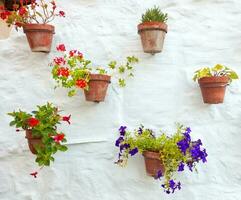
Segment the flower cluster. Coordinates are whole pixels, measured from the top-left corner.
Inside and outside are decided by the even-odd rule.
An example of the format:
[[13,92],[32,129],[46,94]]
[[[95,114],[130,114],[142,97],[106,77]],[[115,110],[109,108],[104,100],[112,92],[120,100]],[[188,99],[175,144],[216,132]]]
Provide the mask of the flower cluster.
[[[62,121],[66,122],[70,124],[71,115],[67,116],[61,116],[57,107],[54,107],[50,102],[45,105],[37,107],[38,109],[29,113],[24,112],[20,110],[17,112],[8,113],[11,117],[15,118],[10,122],[10,126],[14,126],[18,129],[15,130],[18,132],[22,131],[18,128],[22,128],[23,131],[27,131],[31,133],[33,138],[41,138],[42,144],[44,145],[37,145],[33,147],[36,149],[36,157],[37,155],[36,161],[41,167],[50,165],[50,161],[54,161],[53,155],[58,151],[66,151],[67,147],[63,144],[67,141],[64,133],[57,131],[57,125]],[[37,173],[31,173],[32,176],[36,177]]]
[[67,88],[71,88],[71,89],[68,94],[68,96],[72,96],[76,94],[76,89],[80,88],[86,90],[88,90],[88,86],[90,70],[89,64],[92,63],[89,61],[84,59],[83,54],[77,50],[73,50],[67,51],[65,45],[61,44],[56,47],[57,51],[61,53],[63,55],[61,56],[55,57],[50,65],[52,68],[52,74],[58,85],[59,86]]
[[[66,88],[70,89],[67,95],[71,97],[76,94],[78,89],[88,90],[89,88],[88,82],[90,81],[90,74],[92,73],[99,74],[103,75],[109,73],[104,69],[99,67],[95,67],[91,66],[91,60],[85,60],[83,54],[77,50],[73,50],[67,51],[64,44],[59,44],[56,48],[58,52],[63,54],[54,58],[50,65],[52,68],[52,73],[53,79],[57,82],[57,86]],[[130,57],[127,57],[127,65],[122,65],[118,68],[116,61],[109,62],[109,68],[114,74],[114,71],[118,71],[119,74],[124,74],[128,71],[128,76],[133,76],[132,72],[134,67],[130,65],[139,61],[134,56]],[[125,86],[125,78],[119,78],[118,80],[120,86]]]
[[48,1],[42,0],[36,1],[38,0],[31,0],[31,4],[29,6],[27,0],[21,0],[19,4],[14,4],[13,11],[10,12],[2,7],[0,9],[0,17],[7,22],[8,25],[15,25],[17,29],[18,28],[21,27],[25,24],[30,24],[34,23],[41,24],[46,24],[54,20],[56,16],[63,17],[65,17],[65,12],[63,11],[56,11],[57,5],[56,7],[56,3],[54,0]]
[[192,141],[190,136],[191,130],[189,127],[185,127],[182,125],[178,125],[177,132],[171,137],[163,133],[161,136],[157,137],[154,135],[154,131],[150,129],[145,129],[142,124],[138,129],[134,130],[133,134],[127,130],[127,126],[121,126],[119,129],[119,134],[118,138],[115,143],[115,146],[119,148],[118,159],[116,163],[121,166],[126,166],[129,156],[133,156],[139,153],[141,154],[146,151],[155,152],[159,152],[160,158],[163,164],[165,171],[159,170],[154,178],[160,180],[164,177],[163,183],[161,186],[167,194],[173,193],[177,190],[181,190],[181,184],[179,181],[175,181],[173,177],[174,176],[173,172],[183,172],[186,165],[192,172],[193,169],[200,160],[204,163],[207,162],[207,155],[206,150],[202,148],[202,144],[201,140]]

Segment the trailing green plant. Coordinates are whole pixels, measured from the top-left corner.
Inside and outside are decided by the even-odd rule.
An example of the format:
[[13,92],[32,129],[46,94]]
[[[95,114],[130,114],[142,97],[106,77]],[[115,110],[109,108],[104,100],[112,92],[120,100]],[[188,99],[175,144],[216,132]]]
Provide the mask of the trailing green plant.
[[153,21],[166,23],[168,19],[168,15],[167,13],[163,13],[159,7],[155,6],[153,8],[149,9],[147,9],[145,13],[142,16],[142,23],[147,22],[153,22]]
[[36,161],[40,167],[49,166],[51,161],[54,162],[54,158],[53,155],[58,151],[67,151],[67,146],[63,144],[67,141],[64,133],[58,131],[57,128],[61,121],[66,121],[70,125],[70,116],[61,116],[57,107],[53,106],[54,105],[50,103],[45,104],[47,105],[37,106],[37,110],[35,110],[30,113],[25,112],[21,110],[12,112],[7,114],[14,118],[10,123],[10,126],[15,126],[17,132],[24,131],[28,131],[32,133],[33,138],[41,138],[42,144],[34,146],[36,153]]
[[115,76],[118,80],[119,86],[123,87],[126,86],[126,77],[133,77],[134,68],[133,65],[138,62],[137,58],[133,56],[131,57],[127,57],[127,62],[123,65],[118,65],[116,61],[111,61],[108,66],[108,68],[95,67],[91,65],[92,61],[84,59],[83,54],[76,50],[72,50],[67,52],[64,44],[57,45],[57,50],[63,54],[62,56],[54,58],[50,65],[52,68],[52,74],[53,78],[57,83],[57,87],[63,87],[69,89],[68,96],[72,97],[77,93],[77,89],[81,89],[88,90],[89,88],[88,83],[90,80],[90,74],[93,73],[105,75]]
[[218,64],[212,68],[206,67],[203,68],[196,71],[194,75],[193,80],[196,81],[202,78],[207,77],[220,77],[225,76],[229,77],[230,81],[231,83],[231,81],[239,78],[236,72],[235,72],[229,68],[223,65],[219,64]]
[[143,154],[145,151],[158,152],[161,160],[165,169],[164,173],[161,171],[157,173],[155,178],[159,179],[164,175],[164,182],[162,186],[167,193],[173,192],[177,189],[181,188],[180,182],[175,182],[173,177],[175,172],[180,172],[184,171],[185,164],[191,172],[196,169],[196,165],[199,161],[206,162],[207,155],[206,150],[201,148],[202,144],[201,140],[192,141],[190,136],[191,130],[189,127],[185,127],[182,125],[178,124],[176,133],[172,136],[169,136],[164,133],[157,137],[155,135],[153,130],[144,128],[144,126],[141,126],[137,129],[132,132],[125,130],[128,128],[125,126],[121,126],[119,129],[119,134],[118,138],[115,143],[115,146],[119,148],[118,161],[115,163],[121,166],[126,166],[129,156],[133,156],[138,153]]

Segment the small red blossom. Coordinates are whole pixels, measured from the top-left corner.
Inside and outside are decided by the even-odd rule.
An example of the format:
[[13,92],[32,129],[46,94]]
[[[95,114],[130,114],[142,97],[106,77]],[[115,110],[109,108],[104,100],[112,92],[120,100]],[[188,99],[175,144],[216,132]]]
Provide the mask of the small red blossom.
[[54,136],[53,137],[54,141],[59,144],[64,138],[65,136],[65,134],[61,133],[62,134],[58,134]]
[[[0,13],[0,18],[4,20],[5,20],[9,17],[8,16],[12,15],[10,14],[12,13],[6,10],[5,10],[1,12]],[[1,7],[0,9],[1,11]]]
[[63,116],[62,119],[62,120],[68,122],[66,123],[71,124],[70,121],[71,115],[67,116]]
[[63,11],[59,11],[59,16],[61,17],[65,17],[65,12]]
[[68,77],[69,75],[69,69],[68,68],[60,67],[59,69],[58,67],[57,74],[59,76]]
[[37,176],[38,172],[37,171],[29,174],[35,178],[37,178]]
[[16,132],[20,132],[20,129],[16,129]]
[[80,79],[76,81],[76,86],[80,88],[85,88],[87,85],[87,83],[84,79]]
[[69,53],[69,57],[73,57],[77,51],[78,50],[71,50]]
[[57,51],[62,51],[62,52],[66,51],[65,45],[64,44],[60,44],[60,45],[56,47]]
[[78,56],[81,58],[83,58],[83,54],[80,52],[78,52]]
[[39,120],[35,118],[31,118],[29,119],[28,120],[28,124],[30,127],[34,127],[38,125],[39,124]]
[[51,3],[53,7],[52,6],[53,10],[55,10],[57,6],[56,5],[55,1],[51,1],[53,2],[49,2]]
[[24,16],[27,12],[26,8],[24,7],[20,7],[19,10],[19,14],[20,16]]
[[61,64],[65,65],[66,63],[65,59],[62,57],[57,57],[53,59],[55,60],[54,61],[57,65],[61,65]]
[[16,21],[15,26],[19,27],[19,28],[23,26],[23,24],[19,22],[17,22]]

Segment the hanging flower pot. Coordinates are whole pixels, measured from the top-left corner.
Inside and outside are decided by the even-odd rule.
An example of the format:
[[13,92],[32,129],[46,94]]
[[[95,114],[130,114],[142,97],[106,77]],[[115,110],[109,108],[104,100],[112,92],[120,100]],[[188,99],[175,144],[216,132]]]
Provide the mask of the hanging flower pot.
[[156,176],[160,171],[163,175],[165,170],[164,167],[164,166],[161,160],[160,159],[160,153],[158,152],[144,151],[143,154],[145,161],[146,171],[149,176],[156,177]]
[[84,59],[83,54],[76,50],[66,51],[65,44],[61,44],[57,46],[57,50],[63,54],[54,58],[50,65],[52,67],[52,73],[53,79],[55,79],[58,85],[57,86],[66,88],[70,89],[68,93],[69,98],[76,95],[78,89],[84,90],[86,101],[96,102],[98,103],[104,101],[108,90],[108,86],[111,82],[111,75],[115,75],[118,79],[118,83],[120,87],[124,87],[126,85],[125,78],[131,77],[135,76],[133,74],[134,69],[133,64],[138,62],[137,58],[133,56],[127,58],[126,64],[118,66],[116,61],[112,61],[107,65],[110,67],[106,68],[95,67],[91,66],[91,61]]
[[194,81],[198,80],[198,81],[201,91],[203,98],[203,102],[209,104],[218,104],[223,103],[225,95],[226,87],[233,79],[238,79],[238,75],[235,72],[228,68],[222,65],[218,64],[216,66],[210,69],[211,68],[204,68],[199,70],[195,72]]
[[51,47],[53,38],[53,34],[55,33],[55,27],[49,24],[56,16],[65,17],[65,13],[60,10],[58,14],[56,10],[56,5],[55,1],[49,1],[50,2],[40,1],[31,2],[31,6],[26,6],[26,2],[24,5],[20,5],[19,8],[9,13],[9,11],[5,10],[3,17],[6,18],[6,22],[10,25],[15,25],[16,29],[23,28],[23,30],[26,35],[30,47],[33,52],[43,52],[47,53],[51,51]]
[[204,103],[211,104],[216,104],[223,103],[226,89],[227,84],[228,86],[229,81],[229,77],[225,76],[223,77],[205,77],[198,80],[198,82],[200,86],[203,98]]
[[153,54],[161,52],[163,50],[163,46],[168,27],[166,23],[164,22],[166,22],[168,18],[167,14],[162,13],[160,9],[161,8],[155,7],[151,9],[148,9],[144,15],[142,17],[142,23],[138,25],[138,32],[140,35],[144,52]]
[[36,149],[36,147],[43,147],[42,137],[38,136],[37,138],[35,135],[35,138],[32,134],[32,131],[30,130],[26,130],[26,139],[28,140],[28,144],[30,151],[34,154],[38,153],[37,152]]
[[53,38],[53,34],[55,33],[55,27],[51,25],[47,24],[26,24],[22,26],[25,34],[26,34],[28,42],[30,47],[33,52],[50,52]]
[[[17,132],[24,131],[26,134],[25,138],[28,140],[28,145],[31,152],[36,155],[36,161],[41,168],[45,166],[49,166],[54,160],[54,156],[57,151],[61,151],[63,152],[67,150],[67,146],[65,144],[67,141],[64,133],[58,131],[58,124],[59,126],[63,120],[69,124],[70,124],[70,116],[62,116],[58,113],[60,112],[58,108],[53,106],[54,105],[50,103],[45,104],[47,105],[37,106],[37,110],[33,111],[29,113],[19,110],[18,112],[7,113],[12,117],[13,117],[13,121],[10,122],[10,126],[15,126]],[[30,174],[36,178],[37,172],[35,172]]]
[[202,148],[202,142],[200,139],[196,141],[191,139],[191,129],[179,123],[174,135],[172,136],[163,133],[159,136],[155,136],[154,131],[150,129],[146,129],[142,124],[139,128],[134,130],[133,132],[128,130],[126,126],[121,126],[119,129],[118,138],[115,142],[115,146],[119,149],[118,156],[118,160],[114,163],[124,167],[128,164],[128,159],[138,154],[142,154],[144,157],[146,168],[146,173],[154,178],[163,182],[162,187],[166,193],[173,193],[177,190],[181,190],[181,183],[173,180],[175,180],[175,172],[183,172],[185,169],[185,165],[192,172],[196,165],[202,161],[204,163],[208,161],[206,159],[208,155],[206,152],[206,149]]
[[97,74],[90,74],[88,85],[89,86],[88,90],[84,90],[86,100],[89,101],[96,102],[100,102],[105,100],[105,97],[107,92],[108,86],[111,82],[111,76],[107,75]]

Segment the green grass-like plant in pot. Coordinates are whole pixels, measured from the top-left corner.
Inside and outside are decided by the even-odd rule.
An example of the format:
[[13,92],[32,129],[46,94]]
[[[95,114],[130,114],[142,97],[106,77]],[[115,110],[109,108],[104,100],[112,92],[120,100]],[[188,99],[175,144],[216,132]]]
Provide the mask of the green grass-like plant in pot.
[[168,27],[166,23],[168,19],[168,14],[163,13],[159,7],[155,6],[152,8],[147,10],[142,16],[141,22],[138,26],[138,33],[140,34],[143,48],[144,52],[153,54],[161,52],[163,50],[163,46],[166,33],[167,33]]

